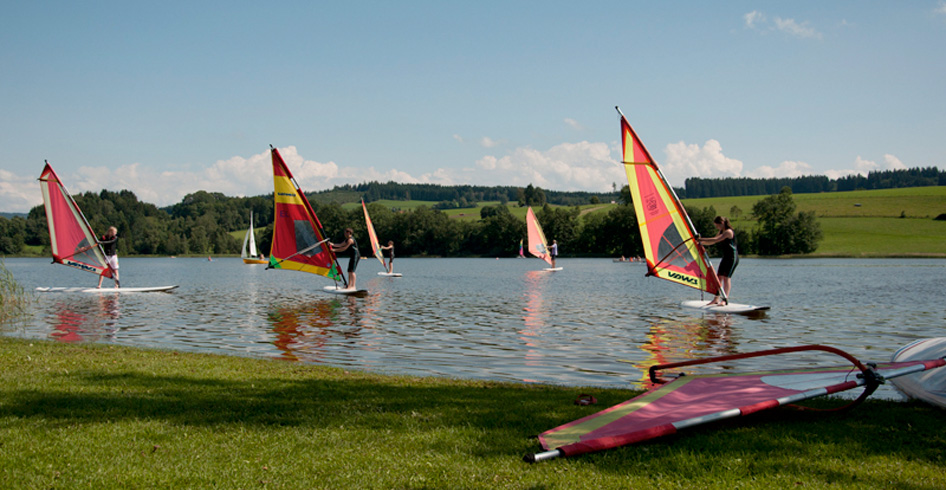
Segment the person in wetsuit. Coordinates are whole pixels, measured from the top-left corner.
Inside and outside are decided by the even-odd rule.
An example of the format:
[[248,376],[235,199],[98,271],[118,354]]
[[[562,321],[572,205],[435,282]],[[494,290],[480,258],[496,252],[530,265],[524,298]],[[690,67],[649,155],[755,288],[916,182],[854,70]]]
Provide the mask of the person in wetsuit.
[[[104,251],[106,262],[112,273],[112,277],[115,282],[115,288],[120,288],[119,275],[119,264],[117,254],[117,241],[118,239],[117,230],[114,226],[109,228],[106,233],[98,240]],[[101,288],[104,276],[100,274],[97,288]]]
[[350,258],[348,266],[349,283],[348,286],[349,289],[356,289],[356,279],[355,270],[360,260],[360,253],[351,228],[346,228],[345,233],[345,238],[340,244],[331,243],[332,250],[337,253],[342,252],[347,252]]
[[393,262],[395,254],[394,251],[394,242],[390,240],[389,241],[386,246],[380,247],[383,257],[387,259],[386,269],[389,274],[393,272]]
[[724,301],[718,294],[709,304],[711,305],[728,304],[731,287],[731,278],[733,273],[739,262],[737,246],[734,231],[728,219],[724,217],[718,216],[714,220],[714,224],[718,231],[717,235],[710,238],[699,238],[699,243],[705,245],[720,244],[720,248],[722,253],[722,258],[717,270],[722,289],[726,298]]

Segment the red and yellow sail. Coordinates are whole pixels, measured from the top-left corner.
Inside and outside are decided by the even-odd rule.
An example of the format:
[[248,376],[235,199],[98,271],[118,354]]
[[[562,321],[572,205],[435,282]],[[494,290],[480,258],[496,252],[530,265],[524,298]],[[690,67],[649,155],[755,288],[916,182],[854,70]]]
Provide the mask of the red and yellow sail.
[[384,259],[377,236],[364,201],[362,200],[363,209],[370,242],[374,256],[381,262],[382,266],[384,266]]
[[274,178],[275,218],[269,267],[308,272],[347,282],[337,266],[337,262],[316,215],[305,196],[296,183],[277,149],[271,149]]
[[552,261],[545,236],[539,223],[531,207],[528,207],[526,219],[528,235],[528,249],[531,254],[539,258],[544,260],[551,265]]
[[702,246],[697,243],[693,226],[682,205],[649,153],[622,113],[621,115],[623,161],[628,179],[630,192],[636,213],[648,268],[648,274],[714,294],[723,294],[717,276]]
[[66,265],[106,277],[112,277],[112,272],[105,260],[104,252],[90,226],[81,211],[52,168],[47,162],[39,179],[44,201],[50,238],[51,250],[54,262]]

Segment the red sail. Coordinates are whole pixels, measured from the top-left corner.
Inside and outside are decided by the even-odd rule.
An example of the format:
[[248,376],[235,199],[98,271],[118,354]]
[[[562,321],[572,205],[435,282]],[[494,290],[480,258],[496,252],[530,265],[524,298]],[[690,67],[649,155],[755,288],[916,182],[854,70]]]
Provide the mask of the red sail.
[[335,256],[328,243],[316,214],[295,181],[278,151],[274,148],[272,154],[274,181],[275,216],[272,245],[270,256],[270,267],[308,272],[332,278],[347,283],[345,279],[339,272]]
[[47,162],[39,179],[44,201],[50,238],[51,250],[54,262],[66,265],[107,277],[112,277],[112,272],[106,263],[103,251],[83,214],[52,168]]

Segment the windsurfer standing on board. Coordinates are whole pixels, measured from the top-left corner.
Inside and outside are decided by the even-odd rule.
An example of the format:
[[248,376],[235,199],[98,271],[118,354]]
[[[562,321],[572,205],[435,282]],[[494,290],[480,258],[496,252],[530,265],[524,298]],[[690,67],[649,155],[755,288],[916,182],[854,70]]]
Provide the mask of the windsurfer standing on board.
[[[113,278],[115,282],[115,288],[120,288],[119,275],[119,264],[117,254],[117,243],[118,237],[116,227],[113,226],[108,228],[107,232],[99,239],[99,243],[103,248],[107,265],[111,269]],[[104,276],[100,274],[97,288],[101,288]]]
[[346,228],[344,241],[338,244],[331,243],[332,250],[337,253],[347,251],[350,258],[348,267],[349,283],[348,285],[349,289],[356,289],[356,279],[355,270],[360,259],[360,253],[354,237],[352,228]]
[[714,224],[718,231],[716,236],[708,238],[698,238],[700,245],[710,245],[721,243],[722,258],[717,270],[721,285],[727,299],[723,301],[718,294],[708,305],[726,304],[730,295],[732,275],[739,262],[739,259],[734,231],[728,219],[718,215],[714,220]]
[[556,268],[556,260],[558,253],[558,249],[557,240],[553,240],[552,244],[549,247],[549,253],[551,260],[551,268],[554,269]]
[[393,272],[393,260],[395,255],[394,250],[394,242],[390,239],[386,246],[380,247],[383,257],[387,259],[386,269],[389,274]]

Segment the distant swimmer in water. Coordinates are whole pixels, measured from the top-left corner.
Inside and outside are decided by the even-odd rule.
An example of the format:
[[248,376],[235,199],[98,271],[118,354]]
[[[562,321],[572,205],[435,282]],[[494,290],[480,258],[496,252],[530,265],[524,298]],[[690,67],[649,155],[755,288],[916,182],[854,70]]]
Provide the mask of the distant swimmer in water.
[[718,231],[716,236],[708,238],[699,238],[699,244],[706,245],[720,244],[722,254],[722,258],[718,267],[717,271],[723,291],[726,299],[724,301],[718,294],[708,305],[713,305],[728,304],[731,288],[731,278],[733,273],[739,262],[736,239],[733,229],[728,219],[724,217],[718,216],[714,219],[714,224]]
[[331,243],[333,252],[347,252],[350,258],[348,268],[349,282],[348,289],[356,289],[356,277],[355,270],[360,259],[360,253],[356,242],[354,238],[352,228],[346,228],[345,233],[345,239],[339,244]]

